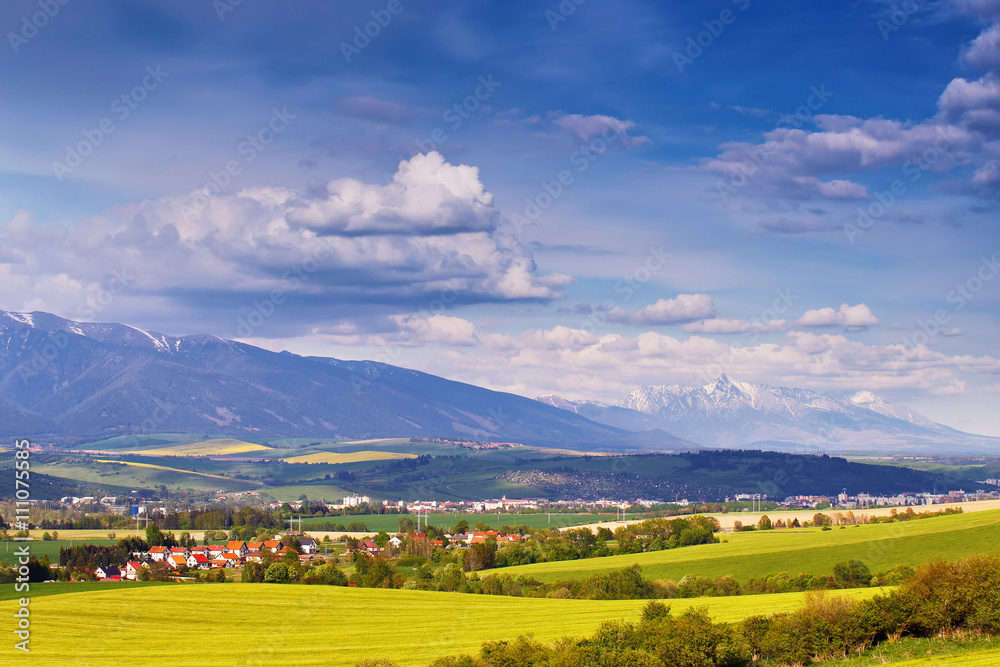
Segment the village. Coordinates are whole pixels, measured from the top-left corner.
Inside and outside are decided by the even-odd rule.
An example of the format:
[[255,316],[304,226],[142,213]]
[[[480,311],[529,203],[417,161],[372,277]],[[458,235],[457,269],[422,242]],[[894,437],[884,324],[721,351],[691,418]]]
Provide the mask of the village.
[[[101,581],[139,580],[143,569],[155,563],[162,563],[174,574],[179,576],[185,572],[199,570],[241,569],[248,563],[263,564],[267,561],[287,558],[289,554],[295,554],[302,565],[309,566],[324,556],[329,557],[332,553],[320,553],[320,543],[306,535],[284,534],[273,540],[258,542],[230,541],[225,544],[194,546],[154,546],[143,552],[133,552],[133,559],[120,566],[102,566],[94,570],[95,577]],[[495,530],[441,535],[441,539],[435,539],[422,532],[413,533],[403,537],[399,535],[388,537],[383,533],[376,537],[383,545],[371,539],[359,540],[345,536],[346,549],[345,554],[350,557],[357,555],[365,557],[398,556],[406,539],[419,543],[426,543],[430,548],[451,549],[462,548],[492,540],[498,545],[522,542],[529,537],[516,534],[504,534]]]

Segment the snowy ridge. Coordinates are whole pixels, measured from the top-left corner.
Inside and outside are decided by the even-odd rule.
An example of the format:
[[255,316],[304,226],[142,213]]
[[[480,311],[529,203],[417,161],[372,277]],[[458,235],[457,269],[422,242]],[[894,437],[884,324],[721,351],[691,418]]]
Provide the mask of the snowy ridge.
[[755,447],[784,450],[861,451],[957,452],[996,451],[1000,448],[1000,439],[964,433],[934,422],[904,406],[892,404],[870,391],[818,393],[810,390],[762,385],[731,379],[724,375],[710,383],[698,386],[664,385],[647,385],[632,390],[615,406],[569,400],[553,395],[538,397],[541,402],[575,412],[595,421],[632,431],[664,430],[686,440],[712,447],[734,448]]
[[867,411],[886,417],[922,425],[933,425],[931,421],[903,406],[895,406],[870,392],[862,391],[841,396],[817,393],[809,390],[759,385],[730,379],[724,375],[705,386],[649,385],[633,390],[617,406],[649,414],[656,414],[667,417],[689,415],[694,412],[706,417],[727,417],[746,410],[767,415],[773,415],[798,420],[815,410],[856,415],[861,411]]

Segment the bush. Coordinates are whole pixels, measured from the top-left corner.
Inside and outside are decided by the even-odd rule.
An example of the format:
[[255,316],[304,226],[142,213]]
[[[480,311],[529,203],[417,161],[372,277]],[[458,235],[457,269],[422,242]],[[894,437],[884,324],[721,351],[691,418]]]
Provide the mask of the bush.
[[867,565],[859,560],[848,560],[850,561],[836,563],[833,568],[833,574],[838,584],[843,587],[856,587],[867,586],[872,579],[872,575]]
[[333,564],[329,563],[316,568],[315,572],[319,583],[330,585],[346,586],[348,582],[347,576]]
[[272,563],[267,569],[265,573],[264,580],[265,583],[287,583],[289,580],[289,573],[287,564],[280,563]]

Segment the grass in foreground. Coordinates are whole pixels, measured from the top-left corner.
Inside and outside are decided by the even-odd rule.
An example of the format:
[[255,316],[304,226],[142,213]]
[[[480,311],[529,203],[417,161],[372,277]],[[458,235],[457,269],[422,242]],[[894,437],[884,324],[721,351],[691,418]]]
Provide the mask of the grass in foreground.
[[821,663],[825,667],[872,667],[884,665],[893,665],[897,667],[920,667],[934,665],[945,665],[957,667],[992,667],[1000,663],[1000,643],[992,637],[982,637],[974,639],[958,638],[937,639],[917,638],[905,638],[892,643],[885,642],[859,656]]
[[[403,665],[426,665],[436,657],[477,652],[482,642],[532,633],[540,642],[591,635],[603,621],[616,619],[637,620],[646,601],[588,601],[499,597],[414,591],[264,584],[166,585],[144,588],[126,585],[117,588],[31,598],[31,664],[64,666],[69,655],[78,667],[101,667],[121,663],[124,656],[132,667],[189,661],[249,664],[353,665],[357,659],[381,656]],[[802,605],[804,594],[793,594],[669,601],[676,614],[691,606],[705,606],[716,621],[735,622],[749,615],[790,611]],[[856,598],[872,597],[877,591],[865,590],[838,592]],[[0,616],[14,613],[15,601],[0,602]],[[223,640],[235,629],[240,634],[237,643]]]
[[988,511],[886,524],[861,525],[824,531],[819,529],[781,530],[719,535],[726,543],[695,546],[663,551],[583,560],[533,564],[496,570],[513,575],[527,575],[544,582],[584,578],[595,572],[619,569],[636,563],[641,564],[645,578],[679,580],[686,574],[716,578],[731,574],[740,582],[774,573],[829,575],[835,563],[855,559],[865,562],[873,572],[888,570],[898,563],[915,567],[936,559],[957,560],[972,554],[1000,554],[1000,511]]

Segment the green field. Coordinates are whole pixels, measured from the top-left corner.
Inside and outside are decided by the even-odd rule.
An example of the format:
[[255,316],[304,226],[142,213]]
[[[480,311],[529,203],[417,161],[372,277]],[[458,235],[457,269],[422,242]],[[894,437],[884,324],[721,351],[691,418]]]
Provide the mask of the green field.
[[[645,601],[589,601],[498,597],[415,591],[265,584],[181,585],[130,587],[126,583],[112,588],[35,597],[31,603],[31,664],[64,666],[67,662],[80,667],[104,667],[125,662],[132,666],[161,665],[166,662],[243,664],[352,665],[359,658],[385,656],[402,665],[426,665],[435,657],[477,652],[483,640],[510,639],[529,632],[542,641],[592,634],[603,621],[617,619],[636,621]],[[805,596],[794,594],[670,601],[675,613],[691,606],[705,606],[717,621],[734,622],[752,614],[794,610]],[[10,618],[17,604],[11,600],[0,602],[0,615]],[[867,598],[877,591],[866,589],[841,592],[854,598]],[[5,656],[13,653],[12,642],[0,650]],[[229,641],[233,632],[238,632],[238,642]]]
[[[31,584],[28,593],[31,599],[55,595],[62,595],[92,592],[107,592],[125,588],[132,589],[171,585],[184,585],[164,582],[107,581],[101,582],[96,581],[92,582],[59,582]],[[15,600],[25,596],[24,592],[17,592],[14,585],[0,585],[0,601]]]
[[[69,547],[74,545],[91,544],[106,546],[113,546],[119,540],[99,539],[63,539],[47,541],[37,539],[29,543],[21,542],[6,542],[0,543],[0,561],[13,561],[15,551],[26,544],[29,546],[29,553],[39,558],[48,554],[51,564],[57,564],[60,547]],[[134,532],[120,530],[116,531],[118,539],[135,533]]]
[[892,642],[885,642],[867,651],[862,655],[820,663],[826,667],[874,667],[888,664],[900,667],[921,667],[935,665],[945,665],[959,667],[992,667],[1000,663],[1000,648],[992,637],[982,637],[974,639],[962,638],[914,638],[910,637]]
[[584,560],[541,563],[498,570],[513,575],[528,575],[544,582],[582,578],[594,572],[622,568],[638,562],[646,578],[679,580],[687,574],[717,578],[731,573],[739,582],[773,573],[829,575],[835,563],[855,559],[865,562],[873,573],[890,569],[897,564],[917,566],[938,558],[956,560],[974,553],[1000,554],[1000,511],[988,511],[886,524],[862,525],[824,531],[819,529],[779,530],[720,535],[725,543],[695,546],[663,551]]

